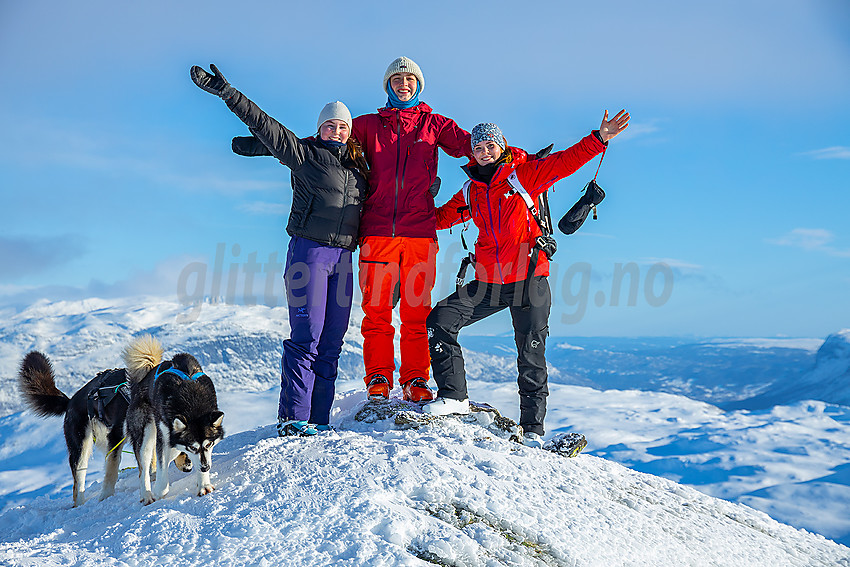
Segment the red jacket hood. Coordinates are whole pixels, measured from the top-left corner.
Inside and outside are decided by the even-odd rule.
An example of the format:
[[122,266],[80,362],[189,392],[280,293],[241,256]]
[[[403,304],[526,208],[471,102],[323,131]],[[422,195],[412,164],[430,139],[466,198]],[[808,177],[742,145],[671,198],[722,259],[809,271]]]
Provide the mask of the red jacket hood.
[[[511,146],[508,146],[512,156],[511,161],[500,165],[493,177],[490,184],[496,183],[509,176],[511,171],[519,165],[529,160],[528,153],[523,149]],[[465,173],[474,181],[481,182],[471,176],[469,168],[478,164],[474,157],[471,157],[466,165],[461,166]],[[502,167],[507,164],[510,167]]]
[[378,114],[384,117],[392,116],[399,112],[431,113],[432,109],[429,105],[421,101],[418,105],[407,109],[399,109],[391,107],[385,107],[377,109]]

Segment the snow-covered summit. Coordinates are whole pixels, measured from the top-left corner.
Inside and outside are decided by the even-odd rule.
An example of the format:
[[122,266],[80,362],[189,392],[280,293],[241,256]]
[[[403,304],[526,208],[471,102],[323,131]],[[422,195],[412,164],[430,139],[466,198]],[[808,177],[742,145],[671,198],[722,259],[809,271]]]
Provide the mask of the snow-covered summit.
[[769,407],[775,405],[791,403],[795,401],[811,399],[839,405],[850,406],[850,328],[829,335],[817,351],[814,367],[795,380],[786,382],[763,394],[745,402],[750,407]]
[[845,329],[837,333],[829,335],[817,353],[816,364],[814,369],[802,377],[797,390],[791,390],[790,395],[820,400],[841,405],[850,405],[850,329]]
[[65,496],[43,496],[0,515],[0,563],[14,565],[300,565],[679,565],[780,566],[850,565],[850,549],[819,536],[781,524],[752,509],[707,496],[696,490],[586,454],[572,460],[495,437],[488,430],[449,419],[417,430],[396,430],[386,422],[362,424],[351,419],[363,398],[362,391],[339,399],[338,430],[313,439],[277,438],[271,425],[231,436],[217,447],[212,475],[218,490],[200,499],[191,493],[192,476],[179,474],[168,497],[144,508],[139,502],[136,470],[122,471],[115,496],[99,503],[95,497],[74,510]]
[[819,349],[817,353],[817,365],[827,364],[833,361],[837,361],[841,364],[845,365],[845,368],[850,368],[850,329],[844,329],[836,333],[829,335]]

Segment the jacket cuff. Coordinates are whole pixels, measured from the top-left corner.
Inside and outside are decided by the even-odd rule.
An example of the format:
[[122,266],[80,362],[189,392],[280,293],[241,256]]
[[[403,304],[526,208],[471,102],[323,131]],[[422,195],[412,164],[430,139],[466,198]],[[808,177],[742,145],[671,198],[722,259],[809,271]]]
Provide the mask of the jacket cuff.
[[233,96],[239,92],[230,84],[226,84],[224,88],[221,91],[219,97],[226,101],[227,101],[233,97]]
[[599,130],[593,130],[592,133],[598,142],[599,141],[602,145],[607,147],[608,143],[602,140]]

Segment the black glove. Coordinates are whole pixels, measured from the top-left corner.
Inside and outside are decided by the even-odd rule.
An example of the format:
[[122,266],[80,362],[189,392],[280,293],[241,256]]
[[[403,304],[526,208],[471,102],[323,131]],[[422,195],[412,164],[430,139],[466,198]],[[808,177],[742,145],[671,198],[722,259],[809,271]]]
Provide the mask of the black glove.
[[432,197],[436,197],[439,191],[441,184],[441,179],[437,176],[430,186],[428,190]]
[[251,157],[258,156],[269,156],[273,155],[263,143],[256,136],[249,136],[245,137],[241,136],[232,138],[232,151],[238,155]]
[[192,79],[196,85],[207,92],[223,98],[229,98],[234,90],[214,64],[209,64],[213,74],[211,74],[199,66],[192,66],[190,73]]
[[586,185],[584,194],[560,220],[557,227],[565,234],[570,235],[577,231],[584,222],[593,209],[595,219],[595,207],[605,198],[605,192],[598,186],[593,179]]

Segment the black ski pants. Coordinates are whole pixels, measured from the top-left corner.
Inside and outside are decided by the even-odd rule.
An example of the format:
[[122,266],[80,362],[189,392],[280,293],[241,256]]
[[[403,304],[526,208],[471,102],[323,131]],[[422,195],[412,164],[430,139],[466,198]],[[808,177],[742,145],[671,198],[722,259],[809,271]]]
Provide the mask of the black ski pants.
[[461,329],[505,309],[510,309],[518,355],[517,360],[520,403],[520,424],[524,430],[544,435],[543,424],[546,412],[546,399],[548,395],[548,379],[545,357],[545,343],[548,332],[548,320],[551,304],[551,295],[547,276],[534,276],[530,281],[528,293],[524,295],[525,280],[509,284],[488,283],[474,280],[437,304],[432,310],[426,321],[433,376],[439,388],[437,396],[458,400],[468,399],[463,357],[457,337]]

